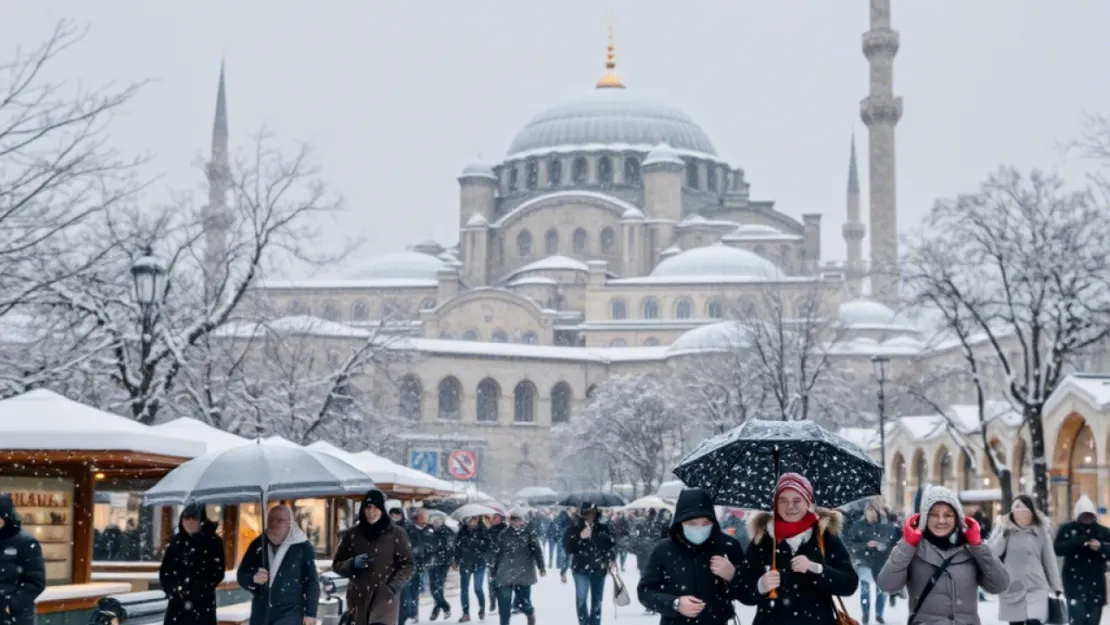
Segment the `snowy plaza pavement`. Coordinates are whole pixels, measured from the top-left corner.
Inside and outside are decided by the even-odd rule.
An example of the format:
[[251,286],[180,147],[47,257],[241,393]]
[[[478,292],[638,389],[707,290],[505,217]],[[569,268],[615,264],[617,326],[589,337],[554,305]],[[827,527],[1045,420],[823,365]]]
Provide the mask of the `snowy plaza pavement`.
[[[536,609],[537,625],[575,625],[577,622],[573,579],[568,575],[568,581],[565,585],[560,582],[558,571],[548,573],[533,589],[533,602]],[[629,625],[658,625],[659,616],[644,614],[644,610],[635,598],[635,588],[638,576],[630,558],[626,572],[621,575],[632,592],[633,600],[629,606],[616,609],[612,601],[611,582],[607,584],[602,623]],[[888,607],[884,617],[888,625],[902,625],[909,619],[905,601],[899,600],[894,608]],[[982,625],[1000,625],[997,615],[997,604],[993,599],[979,605]],[[745,625],[752,623],[755,608],[738,604],[741,622]],[[447,597],[452,606],[452,619],[446,623],[456,623],[461,614],[458,595]],[[846,600],[851,615],[857,619],[861,617],[858,595]],[[430,606],[421,606],[421,624],[429,623]],[[513,615],[512,624],[521,625],[525,624],[525,616]],[[473,622],[477,622],[477,606],[472,594],[471,598]],[[498,623],[499,614],[487,614],[486,623]],[[1104,614],[1101,625],[1110,625],[1110,617]],[[873,616],[871,623],[875,623]]]

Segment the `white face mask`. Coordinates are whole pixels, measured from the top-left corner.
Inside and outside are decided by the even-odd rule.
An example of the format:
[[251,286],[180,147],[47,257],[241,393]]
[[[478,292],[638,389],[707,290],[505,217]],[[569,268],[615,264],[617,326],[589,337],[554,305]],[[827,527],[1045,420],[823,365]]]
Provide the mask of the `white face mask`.
[[691,543],[695,545],[701,545],[710,537],[713,527],[712,525],[684,525],[682,527],[685,538]]

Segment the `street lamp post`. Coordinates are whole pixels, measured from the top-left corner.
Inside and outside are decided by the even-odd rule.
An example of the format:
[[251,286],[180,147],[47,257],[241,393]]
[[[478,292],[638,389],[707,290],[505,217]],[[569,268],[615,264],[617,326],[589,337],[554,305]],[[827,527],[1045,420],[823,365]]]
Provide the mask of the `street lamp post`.
[[162,302],[165,290],[166,268],[158,258],[154,256],[151,246],[147,246],[144,250],[143,255],[134,261],[130,269],[134,282],[135,298],[140,310],[140,326],[141,330],[140,345],[140,363],[145,363],[149,357],[153,340],[153,329],[157,315],[157,311]]
[[878,381],[878,406],[881,462],[885,471],[886,468],[885,422],[886,417],[885,410],[885,395],[886,367],[890,357],[878,353],[871,358],[875,375]]

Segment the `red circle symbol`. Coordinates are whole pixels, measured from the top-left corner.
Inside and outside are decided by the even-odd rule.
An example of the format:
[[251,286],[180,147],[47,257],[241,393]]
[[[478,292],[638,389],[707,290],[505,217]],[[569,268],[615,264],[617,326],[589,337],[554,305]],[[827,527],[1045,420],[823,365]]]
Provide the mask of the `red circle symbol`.
[[448,473],[457,480],[469,480],[475,478],[477,471],[477,461],[474,453],[467,450],[458,450],[451,453],[448,458]]

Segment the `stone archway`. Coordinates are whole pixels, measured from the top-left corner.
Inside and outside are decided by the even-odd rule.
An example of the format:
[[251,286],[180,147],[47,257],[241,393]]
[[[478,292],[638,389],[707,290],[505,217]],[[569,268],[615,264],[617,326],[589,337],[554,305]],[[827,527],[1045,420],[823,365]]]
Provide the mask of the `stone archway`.
[[929,463],[923,448],[918,448],[914,451],[912,470],[912,486],[915,491],[925,485],[929,483]]
[[932,483],[946,487],[954,491],[957,491],[957,481],[955,469],[955,458],[953,454],[946,445],[942,444],[937,451],[933,462],[934,470],[934,475]]
[[1051,470],[1050,500],[1054,518],[1058,523],[1073,518],[1074,503],[1082,495],[1086,495],[1098,506],[1102,505],[1098,485],[1097,464],[1099,455],[1094,435],[1089,425],[1082,416],[1073,413],[1063,420],[1057,434]]
[[891,498],[889,503],[894,508],[902,510],[906,510],[907,471],[906,460],[901,452],[897,451],[893,456],[891,462],[891,469],[892,483],[889,491]]

